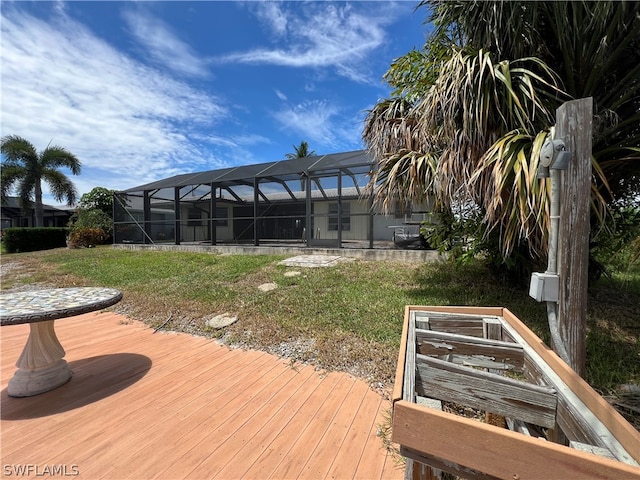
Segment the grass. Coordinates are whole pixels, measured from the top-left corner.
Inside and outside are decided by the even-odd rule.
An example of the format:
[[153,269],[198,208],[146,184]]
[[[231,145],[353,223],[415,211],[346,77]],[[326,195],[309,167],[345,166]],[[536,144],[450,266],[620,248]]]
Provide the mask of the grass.
[[[91,285],[118,288],[124,292],[124,300],[114,308],[119,312],[157,327],[220,338],[224,342],[249,348],[256,348],[289,357],[294,361],[312,362],[323,368],[349,371],[380,387],[392,385],[396,365],[405,304],[503,306],[508,308],[548,343],[545,308],[529,297],[525,288],[502,283],[480,262],[468,265],[349,261],[330,268],[294,269],[278,265],[283,256],[227,256],[202,253],[134,251],[100,247],[80,250],[58,249],[49,251],[2,255],[3,275],[2,290],[35,283],[45,286]],[[600,281],[589,292],[587,352],[587,381],[603,394],[612,394],[620,384],[640,384],[640,272],[640,268]],[[218,314],[238,315],[239,321],[226,329],[216,330],[206,327],[206,320]],[[264,283],[276,283],[277,289],[263,293],[257,288]],[[296,276],[288,276],[293,269],[300,273]],[[10,269],[11,264],[20,264],[19,268]]]

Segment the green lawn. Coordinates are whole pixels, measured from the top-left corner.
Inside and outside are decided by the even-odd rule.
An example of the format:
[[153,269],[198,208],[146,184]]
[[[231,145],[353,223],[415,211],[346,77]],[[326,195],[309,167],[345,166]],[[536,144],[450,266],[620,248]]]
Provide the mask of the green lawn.
[[[482,262],[462,267],[447,263],[427,264],[351,261],[329,268],[303,269],[277,265],[284,256],[218,255],[202,253],[130,251],[107,247],[87,249],[61,249],[1,256],[3,265],[19,263],[21,268],[8,269],[3,277],[2,290],[32,282],[52,286],[90,285],[113,287],[124,291],[124,300],[115,308],[133,318],[145,321],[152,326],[217,337],[228,343],[284,354],[295,360],[310,361],[325,368],[346,370],[387,387],[393,382],[405,305],[451,305],[504,306],[512,311],[543,339],[548,340],[545,308],[530,298],[525,287],[499,282]],[[600,393],[609,394],[623,383],[640,384],[640,270],[605,280],[590,288],[588,315],[588,358],[587,379]],[[206,327],[206,319],[225,313],[238,315],[239,322],[223,330],[213,330]],[[278,289],[261,292],[257,286],[268,282],[277,284]],[[286,276],[292,269],[301,273],[297,276]]]

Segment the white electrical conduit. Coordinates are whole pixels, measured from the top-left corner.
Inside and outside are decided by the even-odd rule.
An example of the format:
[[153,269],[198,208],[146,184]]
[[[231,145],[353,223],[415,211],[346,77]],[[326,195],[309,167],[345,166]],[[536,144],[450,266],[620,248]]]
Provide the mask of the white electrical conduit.
[[[559,233],[560,214],[561,184],[560,179],[561,175],[561,171],[550,167],[551,206],[550,204],[550,231],[547,274],[557,274],[557,260]],[[547,301],[547,314],[550,331],[553,344],[559,356],[568,364],[570,364],[568,355],[565,344],[559,332],[558,315],[558,307],[557,302]]]

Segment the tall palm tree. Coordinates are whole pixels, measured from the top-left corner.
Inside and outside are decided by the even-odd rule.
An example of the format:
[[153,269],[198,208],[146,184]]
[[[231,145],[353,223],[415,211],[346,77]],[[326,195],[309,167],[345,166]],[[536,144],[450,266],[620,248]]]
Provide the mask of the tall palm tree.
[[462,194],[481,211],[488,231],[499,232],[502,254],[508,256],[518,244],[526,243],[533,254],[543,254],[546,246],[544,216],[548,194],[547,185],[536,178],[539,149],[554,120],[554,111],[564,100],[593,96],[595,109],[593,204],[601,210],[604,203],[640,191],[640,2],[489,2],[454,0],[430,0],[419,3],[429,7],[434,30],[422,51],[413,51],[394,61],[384,78],[394,89],[394,98],[380,102],[366,117],[363,138],[379,166],[369,186],[377,190],[380,203],[394,197],[423,198],[426,192],[433,193],[444,207]]
[[36,226],[43,226],[42,180],[49,184],[51,193],[56,201],[66,201],[69,206],[75,203],[77,196],[77,192],[73,184],[66,175],[57,170],[61,168],[68,168],[72,174],[77,175],[81,173],[81,164],[77,157],[61,146],[49,146],[40,152],[27,140],[17,135],[10,135],[1,138],[1,152],[4,158],[1,174],[1,193],[3,200],[12,188],[16,187],[22,209],[27,211],[34,205]]
[[290,159],[301,158],[313,156],[315,155],[315,151],[309,151],[309,144],[305,141],[301,141],[300,146],[292,145],[294,149],[294,153],[287,153],[285,158]]

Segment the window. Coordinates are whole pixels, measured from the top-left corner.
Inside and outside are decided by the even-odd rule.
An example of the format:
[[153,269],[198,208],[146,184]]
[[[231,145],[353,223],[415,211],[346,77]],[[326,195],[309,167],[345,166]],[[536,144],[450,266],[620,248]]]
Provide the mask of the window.
[[398,219],[403,218],[407,215],[411,215],[411,205],[398,200],[395,202],[394,217],[394,218]]
[[[338,203],[330,203],[329,206],[328,231],[338,231]],[[342,203],[342,231],[350,231],[350,203]]]
[[197,226],[201,225],[201,211],[197,208],[189,208],[188,213],[188,226]]
[[228,212],[226,207],[216,207],[215,217],[216,219],[216,225],[219,226],[228,226],[228,222],[227,215],[228,217]]

